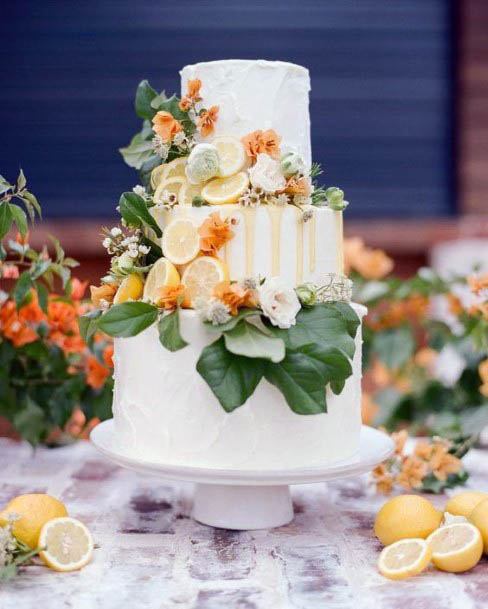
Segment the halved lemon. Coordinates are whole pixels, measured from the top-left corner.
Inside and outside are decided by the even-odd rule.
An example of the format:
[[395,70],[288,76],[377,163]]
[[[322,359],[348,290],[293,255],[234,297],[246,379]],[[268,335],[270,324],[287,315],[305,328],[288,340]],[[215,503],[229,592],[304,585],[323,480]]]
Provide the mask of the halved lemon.
[[157,187],[153,198],[156,204],[162,202],[163,193],[166,191],[175,194],[179,202],[180,195],[180,191],[183,185],[185,185],[187,182],[186,178],[177,176],[167,179],[162,180]]
[[218,283],[228,280],[229,276],[227,265],[221,260],[217,258],[208,256],[201,256],[188,265],[182,276],[181,282],[186,288],[186,297],[183,306],[188,307],[192,307],[197,298],[209,299],[213,294],[213,290]]
[[431,546],[432,552],[432,561],[437,568],[445,571],[454,573],[467,571],[475,566],[479,561],[482,555],[483,549],[483,541],[480,531],[473,525],[469,523],[456,523],[441,527],[432,533],[427,539],[427,543]]
[[208,203],[213,205],[228,204],[235,203],[246,190],[249,185],[249,179],[247,173],[240,172],[227,178],[215,178],[208,182],[203,188],[201,194]]
[[200,237],[198,233],[198,226],[189,219],[175,219],[166,226],[163,232],[162,243],[162,249],[165,257],[174,264],[178,265],[187,263],[196,258],[200,250]]
[[378,568],[381,574],[390,579],[397,580],[404,579],[418,574],[425,570],[430,562],[432,554],[432,550],[429,544],[424,539],[418,538],[403,539],[385,547],[380,554],[378,561]]
[[488,494],[480,491],[463,491],[452,496],[448,501],[445,507],[444,511],[454,515],[459,515],[467,517],[471,514],[475,507],[484,500],[488,498]]
[[173,264],[168,260],[164,258],[160,258],[152,267],[147,276],[144,286],[143,298],[153,303],[157,298],[157,290],[162,287],[167,286],[171,287],[179,285],[180,280],[179,273]]
[[116,304],[121,304],[129,300],[138,300],[141,296],[143,292],[144,282],[141,276],[137,273],[132,273],[124,278],[119,287],[115,295],[113,303]]
[[49,521],[43,526],[39,538],[39,546],[44,548],[39,555],[45,564],[56,571],[72,571],[80,569],[90,561],[93,551],[93,539],[87,527],[77,519],[69,517],[59,517]]
[[202,184],[192,184],[187,180],[181,187],[179,192],[178,201],[180,205],[186,205],[191,206],[194,197],[201,194]]
[[168,163],[155,167],[151,173],[151,185],[154,190],[158,187],[161,181],[170,179],[174,177],[185,177],[185,168],[187,160],[187,157],[180,157]]
[[220,177],[229,177],[241,171],[246,162],[246,155],[244,147],[240,140],[238,138],[231,136],[219,136],[212,141],[212,144],[217,148],[219,156],[219,173]]

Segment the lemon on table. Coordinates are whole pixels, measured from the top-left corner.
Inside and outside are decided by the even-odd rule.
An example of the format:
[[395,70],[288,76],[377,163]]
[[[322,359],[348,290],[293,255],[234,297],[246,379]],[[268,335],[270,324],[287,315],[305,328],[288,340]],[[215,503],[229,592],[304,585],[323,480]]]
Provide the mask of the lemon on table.
[[187,160],[187,157],[181,157],[176,159],[175,159],[169,163],[162,164],[153,169],[151,173],[151,187],[155,190],[163,180],[167,180],[174,177],[185,177],[185,168]]
[[157,187],[153,198],[155,203],[163,203],[163,193],[166,191],[172,194],[175,194],[179,202],[180,195],[180,191],[183,185],[184,185],[188,182],[185,177],[178,176],[167,179],[162,180]]
[[223,178],[216,178],[209,181],[203,188],[201,194],[204,199],[211,205],[228,204],[235,203],[247,189],[249,185],[249,178],[245,172],[241,172],[229,177]]
[[164,256],[174,264],[186,264],[195,258],[198,254],[200,250],[200,237],[198,231],[198,227],[192,220],[182,218],[174,220],[167,225],[164,230],[162,240],[162,248]]
[[60,517],[49,521],[42,528],[39,538],[39,546],[44,548],[39,555],[45,564],[54,570],[67,572],[80,569],[90,561],[93,551],[93,539],[87,527],[77,519],[68,517]]
[[137,273],[132,273],[124,278],[119,287],[115,295],[113,303],[116,304],[121,304],[129,300],[137,300],[142,296],[144,284],[142,277]]
[[246,155],[244,147],[240,140],[238,138],[231,136],[218,136],[211,142],[217,149],[219,156],[219,173],[220,177],[226,177],[231,176],[241,171],[246,162]]
[[181,186],[178,197],[178,201],[180,205],[191,206],[194,197],[201,194],[202,184],[193,184],[186,180]]
[[450,514],[468,517],[476,506],[484,500],[488,498],[488,494],[483,492],[475,491],[464,491],[453,496],[448,500],[444,511],[449,512]]
[[38,547],[38,541],[41,530],[45,523],[54,518],[66,516],[68,513],[64,504],[57,499],[47,494],[26,494],[18,496],[11,500],[7,505],[0,513],[0,526],[4,526],[8,523],[9,515],[21,517],[13,522],[12,531],[15,537],[33,549]]
[[389,545],[399,540],[409,538],[425,538],[438,528],[442,519],[442,513],[435,509],[431,502],[421,496],[413,495],[400,495],[386,502],[377,514],[374,525],[374,532],[383,545]]
[[426,569],[430,562],[432,554],[431,548],[425,540],[420,538],[413,538],[411,539],[403,539],[385,547],[382,551],[378,561],[378,568],[381,574],[390,579],[395,580],[403,579],[417,575]]
[[159,288],[167,286],[170,287],[177,286],[180,282],[179,274],[175,266],[168,260],[164,258],[160,258],[152,267],[147,276],[144,286],[143,299],[154,303],[157,299],[157,292]]
[[201,256],[188,265],[182,276],[181,282],[186,288],[186,297],[183,306],[187,307],[191,307],[197,298],[209,299],[213,294],[213,290],[218,283],[228,280],[229,276],[227,265],[221,260],[217,258],[208,256]]
[[475,566],[479,561],[483,552],[483,543],[480,531],[473,525],[469,523],[455,523],[440,528],[436,530],[427,538],[427,542],[430,546],[432,550],[432,561],[437,568],[445,571],[455,573],[467,571]]
[[483,540],[484,548],[484,552],[488,554],[488,500],[484,500],[476,506],[472,512],[469,516],[469,520],[473,525],[479,529]]

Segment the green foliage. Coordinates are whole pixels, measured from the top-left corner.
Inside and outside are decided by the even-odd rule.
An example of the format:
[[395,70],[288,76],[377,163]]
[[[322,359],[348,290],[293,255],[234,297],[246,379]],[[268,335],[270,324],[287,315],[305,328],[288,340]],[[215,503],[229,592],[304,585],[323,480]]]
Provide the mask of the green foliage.
[[399,327],[375,333],[373,339],[372,348],[376,353],[381,361],[390,368],[398,368],[404,365],[410,359],[414,352],[415,344],[411,329],[406,324]]
[[124,160],[127,165],[136,169],[141,169],[144,163],[156,156],[154,153],[152,143],[150,140],[145,139],[141,133],[137,133],[131,140],[128,146],[119,149],[120,152]]
[[133,228],[141,228],[146,226],[152,229],[158,238],[162,237],[162,232],[159,226],[149,211],[145,200],[138,195],[132,192],[126,192],[121,195],[119,202],[120,212],[127,225]]
[[185,347],[188,343],[181,337],[179,319],[179,309],[176,309],[168,314],[161,316],[158,323],[159,338],[162,345],[171,352],[177,351]]
[[225,346],[228,351],[234,354],[244,356],[250,358],[262,358],[277,363],[283,360],[285,356],[285,345],[282,339],[274,337],[268,332],[264,332],[253,324],[243,319],[233,328],[224,333]]
[[156,112],[151,103],[157,96],[157,92],[152,88],[147,80],[142,80],[139,84],[136,91],[135,104],[135,111],[138,116],[143,119],[151,120]]
[[138,301],[140,302],[127,302],[113,306],[97,320],[97,325],[98,329],[113,337],[130,337],[135,336],[154,323],[158,316],[158,309],[153,305]]

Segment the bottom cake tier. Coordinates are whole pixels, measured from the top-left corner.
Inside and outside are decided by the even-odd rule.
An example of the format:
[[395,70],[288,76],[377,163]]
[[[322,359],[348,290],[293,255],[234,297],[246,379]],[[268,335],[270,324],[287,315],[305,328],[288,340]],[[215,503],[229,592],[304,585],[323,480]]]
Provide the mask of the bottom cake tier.
[[[351,458],[358,452],[361,423],[361,325],[357,331],[353,371],[340,395],[335,395],[327,388],[328,413],[312,415],[298,415],[291,410],[278,390],[263,379],[246,403],[231,413],[225,412],[206,383],[196,371],[196,364],[203,348],[216,339],[216,333],[204,327],[194,311],[181,311],[181,335],[190,344],[174,354],[160,345],[156,324],[135,337],[115,339],[114,365],[115,383],[113,409],[117,449],[132,457],[158,463],[218,468],[263,469],[279,469],[312,466]],[[357,314],[362,317],[366,311],[363,306],[353,305]]]

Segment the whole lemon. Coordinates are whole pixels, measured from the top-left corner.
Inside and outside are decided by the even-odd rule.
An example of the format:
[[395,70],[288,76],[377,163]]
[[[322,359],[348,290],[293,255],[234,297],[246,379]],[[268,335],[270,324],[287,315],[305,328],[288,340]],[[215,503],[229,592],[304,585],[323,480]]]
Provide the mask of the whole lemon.
[[389,545],[402,539],[413,538],[426,538],[440,525],[442,518],[442,512],[436,510],[430,501],[418,495],[400,495],[386,502],[377,514],[374,525],[374,532],[383,545]]
[[488,494],[483,492],[475,491],[464,491],[453,496],[448,500],[444,511],[454,515],[469,517],[476,506],[484,500],[488,498]]
[[12,531],[15,537],[33,549],[37,547],[40,533],[42,528],[45,523],[54,518],[67,516],[68,513],[64,504],[52,496],[45,494],[25,494],[16,497],[10,501],[7,505],[0,513],[0,526],[5,526],[9,520],[9,515],[18,517],[13,523]]
[[488,499],[481,502],[476,506],[472,512],[469,517],[470,522],[476,527],[478,528],[480,532],[483,539],[484,552],[488,555]]

